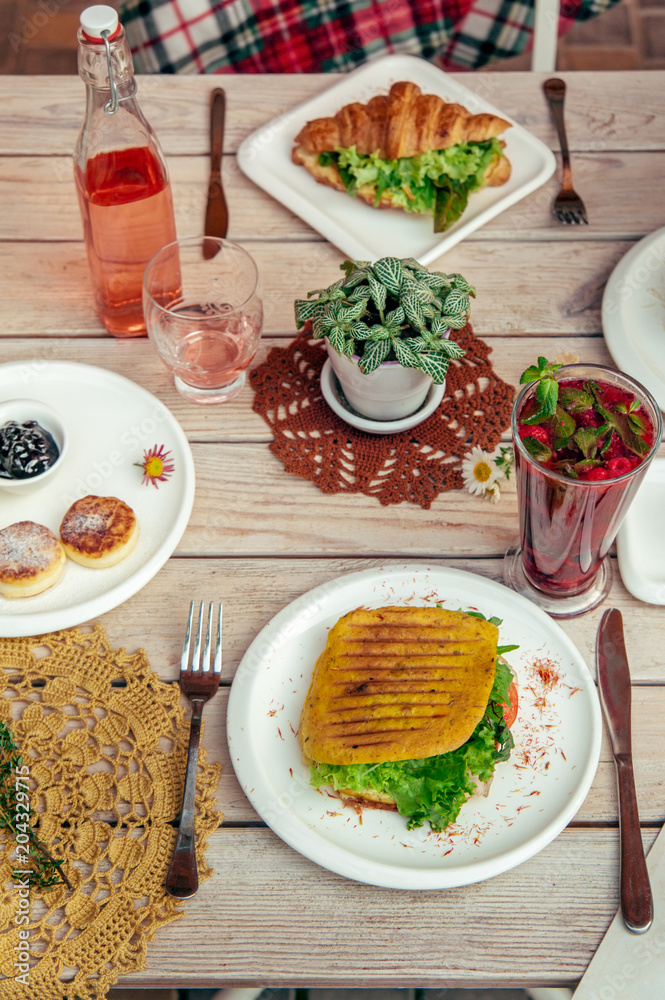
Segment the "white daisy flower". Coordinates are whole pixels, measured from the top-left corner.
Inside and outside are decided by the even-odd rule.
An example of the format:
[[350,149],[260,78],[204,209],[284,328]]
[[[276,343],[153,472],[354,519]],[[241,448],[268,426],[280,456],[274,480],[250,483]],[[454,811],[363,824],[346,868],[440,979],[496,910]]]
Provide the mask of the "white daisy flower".
[[502,473],[497,468],[491,455],[479,447],[475,447],[463,458],[462,469],[463,484],[472,495],[482,495],[490,491]]
[[483,495],[483,499],[486,499],[493,503],[498,503],[500,499],[501,495],[500,487],[498,482],[495,482],[484,491]]

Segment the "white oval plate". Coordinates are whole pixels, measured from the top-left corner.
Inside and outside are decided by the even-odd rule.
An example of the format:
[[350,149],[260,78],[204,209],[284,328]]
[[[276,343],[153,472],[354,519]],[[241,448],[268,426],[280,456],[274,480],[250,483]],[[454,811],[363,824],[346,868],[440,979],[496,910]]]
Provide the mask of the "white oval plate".
[[665,533],[662,529],[662,514],[665,504],[665,459],[656,457],[651,464],[627,513],[617,536],[617,551],[619,567],[624,584],[631,594],[641,601],[658,605],[665,605]]
[[[374,60],[348,73],[322,93],[262,126],[243,141],[238,149],[238,164],[248,177],[295,213],[352,259],[376,259],[384,256],[413,257],[427,265],[471,233],[545,183],[555,170],[557,160],[545,144],[488,102],[428,61],[411,55],[397,54]],[[354,101],[364,103],[377,94],[387,92],[392,84],[401,80],[409,80],[420,86],[425,93],[435,94],[447,101],[459,103],[472,113],[491,113],[510,121],[512,125],[502,136],[512,168],[510,179],[501,187],[486,187],[470,196],[469,203],[461,218],[444,233],[433,233],[433,217],[412,215],[398,210],[376,210],[357,199],[318,183],[303,167],[292,162],[291,155],[295,137],[308,120],[333,115],[343,106]]]
[[[134,508],[139,524],[139,539],[133,552],[117,565],[104,570],[88,569],[69,560],[57,584],[37,596],[19,599],[0,598],[0,635],[5,637],[37,635],[83,623],[118,606],[141,589],[156,574],[175,549],[187,525],[194,500],[195,475],[192,454],[183,430],[168,409],[151,393],[122,376],[100,368],[76,363],[36,359],[0,365],[0,401],[20,397],[43,401],[58,411],[66,426],[69,447],[61,465],[44,489],[25,496],[1,496],[0,529],[22,519],[46,525],[58,536],[61,520],[72,501],[87,494],[117,496]],[[142,484],[142,469],[135,466],[153,445],[164,445],[176,465],[171,477],[157,486]]]
[[[399,889],[431,889],[464,885],[486,879],[525,861],[550,843],[568,824],[582,804],[595,775],[599,757],[602,723],[595,685],[581,655],[559,626],[531,602],[496,582],[463,571],[423,564],[378,567],[338,578],[303,595],[280,612],[257,636],[241,661],[229,695],[227,731],[230,754],[241,787],[261,818],[293,849],[325,868],[360,882]],[[477,610],[503,619],[499,642],[521,647],[507,656],[520,683],[520,711],[513,730],[517,745],[509,761],[498,766],[487,798],[476,797],[466,803],[455,826],[438,835],[425,828],[407,832],[405,819],[395,813],[369,809],[360,816],[337,799],[311,788],[297,739],[299,719],[316,659],[325,646],[328,631],[341,615],[359,606],[430,605],[440,603],[449,609]],[[559,680],[550,687],[543,681],[552,665]]]
[[661,409],[665,412],[665,228],[661,228],[640,241],[621,259],[610,276],[603,295],[601,316],[604,335],[610,354],[619,368],[639,381],[652,393]]

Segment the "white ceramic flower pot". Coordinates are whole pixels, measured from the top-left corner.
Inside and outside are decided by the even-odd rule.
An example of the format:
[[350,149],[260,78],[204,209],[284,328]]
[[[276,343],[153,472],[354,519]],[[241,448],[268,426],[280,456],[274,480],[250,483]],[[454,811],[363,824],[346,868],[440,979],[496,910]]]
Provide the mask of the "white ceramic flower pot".
[[403,367],[396,361],[385,361],[373,372],[363,375],[358,366],[356,356],[352,359],[345,355],[339,355],[326,338],[326,347],[331,363],[348,403],[361,415],[377,420],[397,420],[412,414],[422,406],[432,384],[432,377],[419,370]]

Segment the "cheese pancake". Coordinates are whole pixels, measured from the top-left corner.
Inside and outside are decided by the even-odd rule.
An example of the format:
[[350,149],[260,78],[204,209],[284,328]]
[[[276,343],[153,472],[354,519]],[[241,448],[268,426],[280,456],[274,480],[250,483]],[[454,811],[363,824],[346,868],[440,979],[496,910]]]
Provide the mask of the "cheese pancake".
[[67,555],[75,562],[91,568],[107,568],[116,564],[126,557],[135,547],[139,532],[137,519],[131,507],[116,497],[101,497],[90,495],[74,502],[66,512],[60,527],[60,536]]
[[466,742],[485,713],[495,676],[498,633],[496,625],[465,613],[430,607],[386,607],[375,610],[359,608],[342,617],[329,632],[326,647],[317,662],[300,720],[299,739],[305,756],[312,761],[333,764],[376,763],[424,758],[449,752]]
[[55,534],[46,527],[31,521],[21,521],[8,526],[0,532],[0,594],[8,598],[30,597],[40,593],[52,586],[59,578],[63,571],[66,561],[63,546]]

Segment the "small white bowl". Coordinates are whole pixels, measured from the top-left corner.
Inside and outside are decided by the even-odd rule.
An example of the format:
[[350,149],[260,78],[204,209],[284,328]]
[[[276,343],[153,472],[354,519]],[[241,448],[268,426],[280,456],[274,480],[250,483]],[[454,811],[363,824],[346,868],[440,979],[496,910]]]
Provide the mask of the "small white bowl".
[[445,392],[445,384],[439,385],[432,383],[424,403],[416,412],[404,417],[393,420],[376,420],[362,416],[352,409],[344,396],[330,360],[326,359],[321,373],[320,384],[324,398],[333,411],[346,422],[360,430],[379,435],[393,434],[410,429],[422,422],[434,412],[443,399]]
[[34,420],[45,430],[51,434],[59,450],[59,455],[55,462],[44,472],[35,476],[23,479],[14,479],[0,477],[0,490],[15,494],[26,494],[39,489],[50,481],[62,465],[67,448],[67,436],[65,426],[59,414],[49,405],[37,400],[21,398],[0,402],[0,428],[12,420],[21,423],[27,420]]

